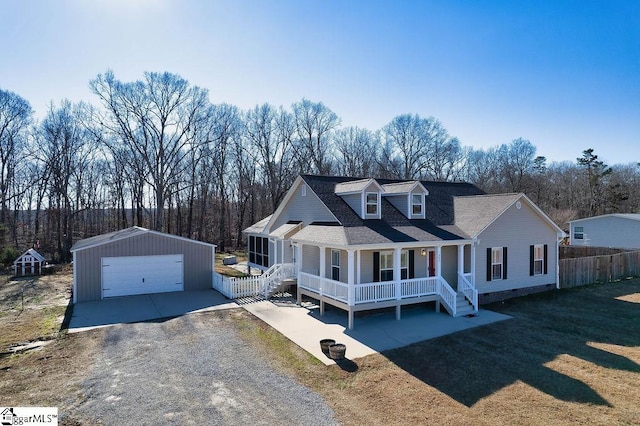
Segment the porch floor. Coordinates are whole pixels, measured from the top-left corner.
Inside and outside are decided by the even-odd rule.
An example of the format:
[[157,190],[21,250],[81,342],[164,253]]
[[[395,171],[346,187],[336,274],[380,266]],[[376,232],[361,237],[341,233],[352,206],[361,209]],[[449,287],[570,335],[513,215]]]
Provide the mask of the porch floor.
[[475,327],[511,318],[512,317],[487,310],[480,309],[474,317],[451,317],[444,309],[439,313],[425,306],[403,307],[401,321],[396,320],[394,312],[373,313],[356,317],[354,330],[347,330],[347,312],[334,307],[327,307],[324,316],[320,316],[318,304],[303,301],[303,306],[298,306],[294,303],[281,303],[269,301],[241,305],[245,309],[277,330],[289,339],[327,365],[336,363],[323,354],[320,348],[319,341],[326,338],[335,340],[346,345],[346,358],[351,359],[359,358],[382,351],[397,348]]

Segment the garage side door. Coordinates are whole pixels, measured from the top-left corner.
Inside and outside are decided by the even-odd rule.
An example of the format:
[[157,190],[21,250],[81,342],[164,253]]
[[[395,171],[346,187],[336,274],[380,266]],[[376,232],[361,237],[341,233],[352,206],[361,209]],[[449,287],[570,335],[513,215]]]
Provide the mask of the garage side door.
[[121,257],[102,257],[102,292],[104,298],[109,297],[166,292],[179,291],[184,291],[183,274],[183,254],[176,255],[135,256]]

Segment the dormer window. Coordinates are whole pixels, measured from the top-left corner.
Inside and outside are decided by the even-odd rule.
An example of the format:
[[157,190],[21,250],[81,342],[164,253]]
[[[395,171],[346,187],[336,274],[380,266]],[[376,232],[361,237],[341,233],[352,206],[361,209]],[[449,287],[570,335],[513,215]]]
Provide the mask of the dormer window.
[[367,194],[366,192],[366,214],[369,215],[377,215],[378,213],[378,193],[372,193],[368,192]]
[[412,214],[415,215],[419,216],[423,214],[423,198],[422,194],[413,194],[412,197]]

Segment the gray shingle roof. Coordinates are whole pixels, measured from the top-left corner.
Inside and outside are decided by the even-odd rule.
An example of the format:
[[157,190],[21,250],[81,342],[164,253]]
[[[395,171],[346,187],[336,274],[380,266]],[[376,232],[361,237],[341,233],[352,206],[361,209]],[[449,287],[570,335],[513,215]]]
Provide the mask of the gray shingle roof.
[[404,181],[406,182],[393,183],[389,183],[382,185],[383,189],[384,189],[385,193],[392,194],[404,194],[410,192],[413,187],[417,181]]
[[[358,178],[326,176],[303,175],[302,178],[332,212],[338,220],[343,230],[329,229],[316,229],[315,235],[310,230],[303,234],[297,233],[293,239],[303,238],[307,241],[327,242],[321,231],[327,232],[326,238],[344,238],[345,245],[378,244],[397,242],[440,241],[466,239],[470,236],[454,225],[453,196],[484,194],[481,190],[473,185],[465,183],[421,182],[430,194],[427,198],[426,211],[427,219],[408,219],[389,202],[383,198],[381,202],[382,212],[382,220],[363,220],[335,191],[336,185],[363,180]],[[380,184],[402,184],[408,181],[386,179],[375,179]]]
[[455,223],[457,227],[461,229],[469,235],[475,237],[499,216],[503,212],[520,198],[523,194],[510,193],[508,194],[500,194],[454,197],[454,203]]
[[338,194],[362,191],[364,189],[371,183],[372,179],[359,179],[351,181],[344,182],[340,182],[335,185],[334,192]]

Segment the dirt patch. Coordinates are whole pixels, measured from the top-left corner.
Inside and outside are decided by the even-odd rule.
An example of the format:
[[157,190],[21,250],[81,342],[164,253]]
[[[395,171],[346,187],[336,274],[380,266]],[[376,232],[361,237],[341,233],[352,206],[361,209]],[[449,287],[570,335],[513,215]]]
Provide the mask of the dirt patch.
[[[70,336],[60,330],[71,293],[72,279],[71,268],[67,267],[51,275],[15,278],[0,275],[0,361],[0,393],[3,405],[38,406],[58,406],[62,425],[81,424],[69,415],[77,405],[85,399],[82,388],[82,383],[88,370],[93,364],[98,345],[102,343],[103,335],[101,330]],[[24,352],[12,353],[21,346]]]

